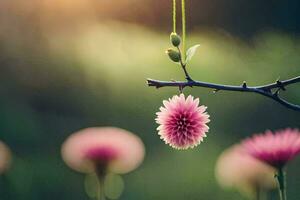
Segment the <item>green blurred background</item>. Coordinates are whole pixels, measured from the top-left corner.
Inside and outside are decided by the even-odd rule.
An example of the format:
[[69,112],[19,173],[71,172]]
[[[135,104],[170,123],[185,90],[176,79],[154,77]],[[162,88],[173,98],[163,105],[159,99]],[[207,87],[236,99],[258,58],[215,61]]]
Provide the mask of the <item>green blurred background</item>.
[[[12,168],[7,175],[9,187],[5,192],[10,192],[12,196],[6,199],[80,200],[87,199],[83,185],[84,176],[69,169],[61,160],[60,151],[61,145],[67,136],[80,129],[92,126],[115,126],[130,130],[140,136],[146,145],[147,154],[144,162],[138,170],[124,176],[125,190],[120,199],[127,200],[160,200],[164,199],[183,200],[213,200],[224,199],[241,200],[245,198],[235,191],[224,191],[217,184],[214,175],[215,162],[222,150],[250,135],[268,129],[272,130],[289,127],[299,128],[300,113],[285,108],[275,102],[257,95],[226,92],[221,92],[214,94],[211,90],[198,88],[186,89],[185,93],[199,97],[202,104],[207,105],[211,116],[210,131],[204,143],[194,150],[182,151],[173,150],[160,140],[156,132],[155,115],[164,100],[179,92],[175,88],[154,89],[146,86],[146,77],[165,80],[184,78],[180,68],[169,61],[163,51],[170,46],[168,37],[171,29],[171,1],[151,0],[0,0],[0,139],[10,146],[14,154],[14,160]],[[300,16],[299,12],[300,4],[297,0],[278,1],[240,0],[187,0],[188,8],[189,45],[200,43],[201,47],[190,64],[189,70],[194,79],[226,84],[240,84],[245,80],[251,85],[270,83],[278,78],[285,79],[300,75]],[[289,200],[300,200],[300,159],[289,164],[288,189]],[[300,103],[300,84],[291,86],[281,95],[293,102]]]

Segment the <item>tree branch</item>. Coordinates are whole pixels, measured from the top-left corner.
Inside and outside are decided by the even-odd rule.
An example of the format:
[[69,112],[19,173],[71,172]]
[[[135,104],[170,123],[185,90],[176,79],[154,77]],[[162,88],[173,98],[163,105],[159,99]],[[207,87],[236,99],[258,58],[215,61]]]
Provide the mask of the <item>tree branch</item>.
[[162,81],[150,79],[147,79],[148,86],[153,87],[159,88],[166,87],[178,87],[183,90],[186,87],[200,87],[214,89],[215,92],[220,91],[246,92],[259,94],[269,98],[275,101],[288,108],[296,111],[300,111],[300,105],[293,104],[283,99],[279,95],[279,91],[286,91],[286,86],[291,85],[296,83],[300,83],[300,76],[288,80],[280,81],[278,80],[274,83],[269,84],[260,86],[250,87],[244,82],[241,86],[227,85],[218,84],[212,83],[192,80],[188,75],[189,79],[186,81]]
[[286,87],[293,84],[300,83],[300,76],[286,80],[282,81],[278,79],[276,82],[270,84],[259,86],[255,86],[249,87],[245,81],[241,85],[237,86],[233,85],[226,85],[193,80],[189,74],[186,67],[187,66],[187,62],[183,56],[184,52],[183,53],[178,45],[177,48],[180,59],[178,62],[181,66],[182,69],[185,76],[185,81],[163,81],[151,79],[147,79],[148,86],[153,87],[159,88],[166,87],[178,87],[181,93],[185,87],[196,87],[209,88],[214,90],[214,92],[222,91],[245,92],[252,93],[256,93],[271,99],[288,108],[300,112],[300,105],[297,105],[285,100],[279,96],[280,91],[286,91]]

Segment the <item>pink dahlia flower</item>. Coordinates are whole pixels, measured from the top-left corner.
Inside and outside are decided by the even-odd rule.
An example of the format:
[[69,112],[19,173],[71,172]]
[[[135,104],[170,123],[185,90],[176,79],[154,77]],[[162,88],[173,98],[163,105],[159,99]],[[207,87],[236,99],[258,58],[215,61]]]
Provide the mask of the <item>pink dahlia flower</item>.
[[225,188],[236,188],[241,192],[250,195],[255,195],[257,189],[262,190],[268,190],[272,189],[276,187],[276,182],[274,178],[275,169],[268,165],[256,159],[251,156],[244,153],[242,147],[239,145],[234,145],[228,149],[223,152],[218,159],[215,170],[216,179],[221,186]]
[[144,157],[144,146],[141,140],[135,135],[125,130],[111,127],[104,127],[102,128],[88,128],[72,134],[65,142],[62,147],[62,156],[67,165],[77,171],[86,173],[90,172],[94,172],[98,170],[108,170],[115,173],[126,173],[134,169],[140,165]]
[[4,173],[9,169],[11,162],[11,152],[7,145],[6,145],[2,142],[0,140],[0,174]]
[[277,131],[273,134],[271,131],[267,131],[263,134],[255,135],[251,138],[245,140],[242,143],[247,153],[256,158],[276,168],[280,168],[284,167],[287,163],[289,161],[296,157],[300,152],[300,134],[299,130],[295,129],[287,129],[283,130]]
[[206,132],[208,132],[209,128],[206,124],[210,121],[209,116],[206,112],[207,107],[203,106],[199,106],[199,98],[194,99],[191,95],[186,98],[183,93],[178,96],[176,94],[173,98],[168,101],[163,101],[164,107],[160,107],[160,112],[156,113],[157,115],[156,122],[160,125],[157,129],[160,136],[165,142],[174,148],[179,149],[185,149],[192,148],[198,145],[206,136]]

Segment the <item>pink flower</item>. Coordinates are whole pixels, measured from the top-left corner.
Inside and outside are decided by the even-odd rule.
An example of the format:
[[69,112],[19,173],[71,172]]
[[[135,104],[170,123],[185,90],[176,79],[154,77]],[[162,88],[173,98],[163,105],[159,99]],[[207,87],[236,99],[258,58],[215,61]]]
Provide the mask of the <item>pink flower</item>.
[[272,131],[267,131],[263,134],[255,135],[251,138],[245,140],[242,144],[248,153],[254,157],[272,166],[277,168],[281,168],[285,166],[287,162],[295,158],[300,152],[300,134],[299,130],[295,129],[287,129],[278,131],[274,133],[270,132]]
[[108,146],[100,146],[102,147],[92,148],[87,150],[86,153],[86,158],[88,158],[88,159],[100,162],[107,163],[115,159],[117,159],[118,155],[118,153],[115,149]]
[[62,147],[62,156],[67,165],[73,169],[83,173],[95,172],[99,170],[108,170],[115,173],[126,173],[133,170],[141,164],[144,156],[144,146],[141,140],[133,134],[125,130],[111,127],[105,127],[101,128],[88,128],[72,134],[65,142]]
[[200,144],[204,137],[206,137],[206,132],[208,132],[209,128],[206,124],[210,121],[209,116],[206,112],[206,106],[199,106],[199,98],[194,99],[191,95],[185,98],[184,94],[180,94],[180,96],[175,95],[173,98],[168,101],[163,101],[164,107],[160,107],[160,112],[156,113],[157,115],[156,122],[160,125],[157,129],[160,136],[165,142],[174,148],[179,149],[185,149],[192,148]]
[[0,141],[0,174],[5,173],[9,168],[11,164],[11,152],[8,146],[4,144],[4,143]]
[[217,180],[220,185],[225,188],[235,188],[242,192],[250,195],[254,195],[257,189],[262,190],[267,190],[272,189],[276,187],[276,182],[274,178],[275,169],[264,163],[244,153],[242,147],[239,145],[234,145],[228,149],[223,152],[220,156],[217,162],[215,172]]

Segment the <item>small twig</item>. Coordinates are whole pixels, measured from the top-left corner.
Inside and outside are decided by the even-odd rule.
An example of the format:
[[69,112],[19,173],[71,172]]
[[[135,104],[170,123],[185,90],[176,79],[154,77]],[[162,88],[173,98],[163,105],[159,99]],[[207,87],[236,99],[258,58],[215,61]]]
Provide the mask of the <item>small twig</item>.
[[[291,85],[296,83],[300,83],[300,76],[294,78],[282,81],[277,81],[273,83],[266,85],[250,87],[244,82],[241,86],[225,85],[206,82],[192,80],[192,79],[185,81],[162,81],[150,79],[147,79],[148,86],[159,88],[164,87],[179,87],[183,88],[188,87],[197,87],[210,88],[214,90],[215,91],[226,91],[243,92],[256,93],[264,96],[274,100],[275,101],[288,108],[298,111],[300,111],[300,105],[293,104],[283,99],[279,96],[279,91],[283,90],[284,87],[286,91],[286,86]],[[276,90],[273,94],[272,90]]]
[[180,64],[183,70],[187,81],[192,81],[192,79],[188,72],[187,73],[186,64],[183,60],[183,58],[181,50],[178,46],[177,49],[180,55]]

